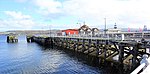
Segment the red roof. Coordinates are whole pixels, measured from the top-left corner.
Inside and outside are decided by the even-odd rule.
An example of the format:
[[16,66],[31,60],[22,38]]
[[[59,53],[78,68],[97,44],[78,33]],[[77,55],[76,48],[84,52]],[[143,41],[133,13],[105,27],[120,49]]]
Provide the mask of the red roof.
[[62,32],[67,31],[78,31],[78,29],[65,29],[67,30],[62,30]]
[[78,29],[65,29],[67,30],[63,30],[61,31],[66,33],[66,35],[74,34],[78,34]]

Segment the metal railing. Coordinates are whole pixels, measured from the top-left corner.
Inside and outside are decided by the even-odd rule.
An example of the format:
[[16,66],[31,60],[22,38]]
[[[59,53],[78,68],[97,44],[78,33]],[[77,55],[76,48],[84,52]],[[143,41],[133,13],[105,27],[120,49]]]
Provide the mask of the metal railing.
[[[140,71],[143,70],[141,73],[148,67],[146,66],[150,66],[149,64],[150,62],[150,58],[147,57],[149,56],[145,54],[144,53],[143,58],[140,63],[142,63],[130,74],[139,74]],[[148,58],[148,59],[147,60],[147,58]]]
[[131,74],[138,74],[146,65],[146,63],[143,63],[135,69]]

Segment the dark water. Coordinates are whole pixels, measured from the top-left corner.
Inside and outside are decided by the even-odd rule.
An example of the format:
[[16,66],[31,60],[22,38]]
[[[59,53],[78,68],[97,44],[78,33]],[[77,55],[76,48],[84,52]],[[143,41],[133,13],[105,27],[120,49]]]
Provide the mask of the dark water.
[[59,50],[55,48],[54,49],[46,48],[42,47],[35,43],[27,43],[24,36],[19,37],[19,42],[17,43],[6,43],[6,36],[2,36],[1,34],[0,39],[0,74],[113,74],[111,73],[117,74],[114,72],[110,71],[110,69],[108,68],[104,68],[94,67],[90,65],[84,60],[80,59],[82,58],[77,57],[74,55],[69,54],[63,51],[64,50]]

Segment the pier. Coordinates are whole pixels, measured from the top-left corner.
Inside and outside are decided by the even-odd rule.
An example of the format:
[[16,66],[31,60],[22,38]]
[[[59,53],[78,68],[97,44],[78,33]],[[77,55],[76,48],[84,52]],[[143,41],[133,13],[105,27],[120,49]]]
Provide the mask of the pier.
[[7,38],[7,43],[17,43],[18,41],[18,39],[16,35],[8,35]]
[[29,35],[25,37],[27,38],[26,39],[28,43],[33,42],[34,42],[33,37],[30,35]]
[[30,38],[29,37],[27,41],[31,41],[29,40],[32,39],[32,42],[35,42],[43,46],[47,46],[52,48],[55,47],[59,47],[61,48],[70,50],[77,53],[80,53],[97,58],[98,62],[97,63],[98,66],[100,62],[105,63],[103,62],[108,61],[112,63],[112,65],[116,65],[122,68],[121,72],[122,71],[128,71],[128,73],[132,72],[136,67],[140,65],[140,61],[142,60],[142,56],[145,54],[149,55],[149,50],[146,50],[150,48],[150,46],[149,42],[144,41],[138,42],[140,41],[130,40],[117,40],[105,38],[91,37],[78,37],[60,36],[48,37],[36,36],[32,36],[34,37]]

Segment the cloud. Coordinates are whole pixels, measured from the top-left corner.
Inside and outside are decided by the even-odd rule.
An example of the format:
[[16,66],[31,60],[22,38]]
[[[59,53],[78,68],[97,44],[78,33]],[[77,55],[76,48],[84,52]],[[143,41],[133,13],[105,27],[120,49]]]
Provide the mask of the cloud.
[[[15,24],[10,26],[13,26],[15,29],[15,25],[20,28],[22,27],[28,29],[30,28],[31,29],[36,26],[41,27],[42,27],[45,22],[49,21],[49,24],[53,24],[55,28],[67,28],[65,27],[72,28],[77,28],[80,26],[75,23],[77,23],[79,19],[80,20],[79,22],[81,23],[85,21],[88,25],[89,26],[93,27],[104,28],[104,18],[108,19],[107,20],[107,27],[109,28],[113,28],[113,26],[116,22],[119,28],[129,27],[134,28],[143,28],[144,25],[147,25],[148,28],[150,28],[150,14],[149,16],[150,11],[149,9],[150,5],[150,1],[148,0],[63,0],[65,1],[59,0],[15,0],[19,2],[25,2],[30,4],[28,5],[32,4],[33,11],[35,11],[36,9],[35,15],[40,15],[41,20],[39,18],[39,21],[43,20],[42,23],[39,24],[39,22],[32,19],[34,18],[29,15],[22,14],[24,13],[20,11],[19,12],[13,11],[5,11],[6,14],[9,18],[10,19],[2,20],[0,22],[7,25],[11,24]],[[5,21],[10,21],[10,23],[8,22]],[[72,25],[73,23],[73,27]]]
[[60,2],[53,0],[45,0],[43,1],[39,0],[35,0],[34,3],[37,7],[38,6],[41,13],[46,15],[47,14],[53,13],[52,14],[56,13],[60,13],[62,11],[60,9],[62,5],[61,4]]
[[[150,11],[149,12],[148,8],[150,5],[147,3],[150,2],[145,0],[145,2],[140,0],[141,1],[130,0],[132,1],[126,1],[110,0],[88,0],[90,1],[85,0],[79,1],[75,0],[71,0],[64,3],[64,9],[68,14],[80,17],[84,19],[84,18],[87,19],[87,18],[92,20],[96,20],[102,22],[103,18],[107,18],[108,22],[110,21],[111,23],[111,21],[118,22],[124,22],[124,24],[128,23],[128,22],[132,24],[133,23],[137,24],[138,22],[136,21],[140,21],[144,23],[142,24],[146,24],[145,22],[146,19],[150,18],[150,16],[148,15]],[[125,18],[128,18],[126,17],[130,18],[129,20]],[[127,24],[127,25],[131,26],[128,24]],[[143,20],[144,18],[145,20]],[[141,24],[140,22],[139,24]]]
[[21,3],[23,3],[31,0],[14,0]]
[[[65,19],[65,15],[67,17],[76,17],[84,21],[86,21],[92,25],[89,26],[103,26],[104,24],[104,18],[107,18],[107,22],[108,26],[114,27],[113,26],[115,22],[119,24],[117,25],[120,27],[143,27],[143,25],[147,25],[150,29],[149,23],[150,24],[149,20],[150,18],[150,14],[149,16],[150,11],[149,9],[150,5],[147,3],[150,3],[150,1],[148,0],[69,0],[61,2],[54,0],[46,0],[42,1],[40,0],[36,0],[35,4],[39,7],[39,11],[43,14],[57,18],[64,17]],[[132,25],[134,24],[135,26]],[[64,16],[61,16],[62,15]]]
[[19,20],[24,19],[30,19],[32,17],[28,15],[24,15],[20,12],[10,11],[5,11],[5,14],[9,16],[14,19],[21,19]]
[[36,22],[32,20],[31,16],[22,14],[21,12],[11,11],[5,11],[6,16],[10,17],[7,19],[2,19],[0,20],[1,26],[1,28],[10,29],[14,29],[15,30],[20,29],[18,30],[24,29],[22,30],[31,29],[36,25]]

